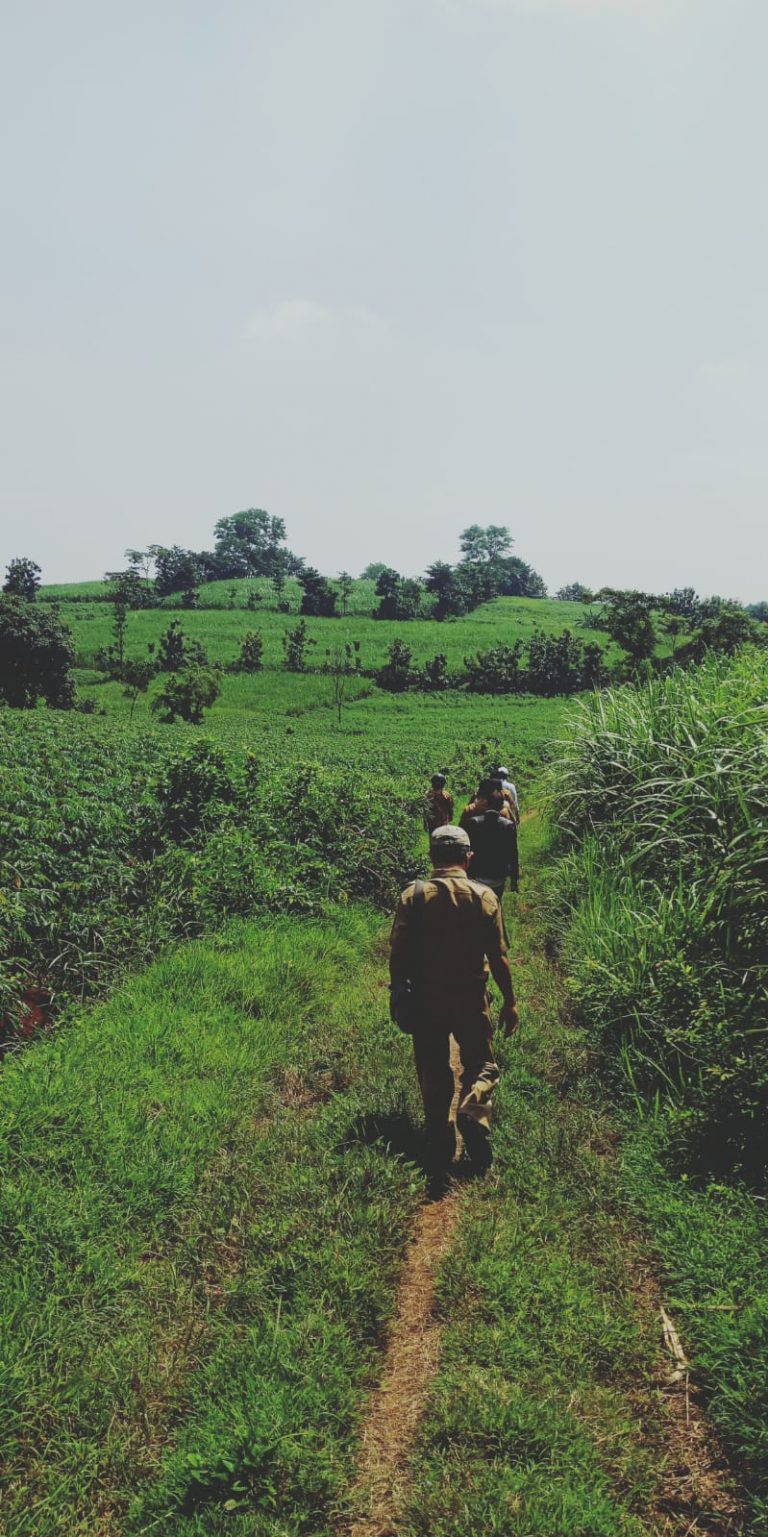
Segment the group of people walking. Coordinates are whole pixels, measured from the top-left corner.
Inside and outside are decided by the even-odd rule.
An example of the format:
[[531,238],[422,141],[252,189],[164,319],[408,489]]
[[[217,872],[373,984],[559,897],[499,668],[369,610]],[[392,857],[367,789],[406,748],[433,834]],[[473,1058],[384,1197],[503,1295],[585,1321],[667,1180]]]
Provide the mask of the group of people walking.
[[[428,1162],[433,1175],[446,1174],[457,1151],[457,1131],[461,1136],[465,1156],[477,1172],[484,1172],[491,1163],[490,1133],[492,1100],[499,1073],[493,1047],[493,1022],[488,985],[491,974],[502,996],[501,1023],[507,1036],[519,1027],[501,900],[508,879],[515,892],[519,881],[517,831],[520,819],[518,794],[506,768],[500,765],[479,783],[477,793],[454,822],[454,800],[443,772],[434,774],[424,802],[424,823],[430,838],[431,878],[410,883],[401,894],[390,938],[391,1017],[412,1036],[416,1069],[423,1101]],[[456,1042],[461,1065],[458,1106],[455,1121],[450,1117],[455,1087],[450,1051],[451,1036]]]
[[[491,775],[481,779],[475,796],[462,811],[458,825],[468,833],[473,856],[472,875],[474,880],[489,886],[500,899],[509,878],[511,890],[518,891],[519,865],[517,831],[520,819],[518,792],[505,766],[498,766]],[[431,787],[425,796],[424,825],[430,837],[438,827],[452,824],[454,811],[453,795],[446,787],[446,775],[441,772],[432,776]]]

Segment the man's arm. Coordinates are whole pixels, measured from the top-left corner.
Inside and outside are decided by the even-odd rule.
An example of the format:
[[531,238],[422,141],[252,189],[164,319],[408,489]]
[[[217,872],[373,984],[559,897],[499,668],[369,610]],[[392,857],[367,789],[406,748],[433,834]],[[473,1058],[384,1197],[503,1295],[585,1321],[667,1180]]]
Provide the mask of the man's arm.
[[410,976],[411,948],[409,930],[410,906],[401,895],[394,921],[390,941],[390,958],[389,962],[390,978],[393,985],[403,984]]
[[519,1027],[519,1019],[512,977],[502,923],[501,905],[497,901],[495,910],[488,920],[486,947],[486,953],[493,978],[501,993],[503,1001],[501,1018],[507,1038],[515,1033]]

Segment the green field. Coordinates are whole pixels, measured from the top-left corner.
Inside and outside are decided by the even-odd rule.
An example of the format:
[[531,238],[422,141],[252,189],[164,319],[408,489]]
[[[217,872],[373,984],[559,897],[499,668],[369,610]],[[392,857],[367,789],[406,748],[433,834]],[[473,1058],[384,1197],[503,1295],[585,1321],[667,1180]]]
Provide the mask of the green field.
[[[596,634],[579,630],[586,614],[582,605],[543,600],[499,598],[483,606],[464,618],[444,621],[422,620],[405,623],[371,618],[369,613],[334,619],[307,619],[308,635],[314,643],[307,658],[312,666],[322,666],[328,648],[359,639],[363,669],[381,666],[392,640],[401,639],[412,645],[415,660],[420,661],[444,651],[451,665],[460,665],[465,655],[498,644],[512,645],[518,638],[525,640],[538,628],[549,634],[558,634],[568,627],[593,639]],[[282,637],[293,618],[272,609],[222,609],[177,610],[186,633],[205,647],[212,662],[229,663],[237,657],[240,639],[248,630],[258,629],[264,637],[265,667],[283,666]],[[64,611],[75,637],[78,665],[92,667],[97,650],[111,640],[111,606],[101,603],[85,603],[68,606]],[[149,641],[157,642],[169,621],[169,609],[132,611],[128,616],[127,655],[143,655]]]
[[[700,1529],[762,1537],[766,1513],[764,1208],[742,1152],[751,1143],[731,1113],[743,1088],[754,1110],[764,1082],[762,1041],[727,955],[716,974],[707,949],[735,904],[760,967],[763,795],[753,749],[764,740],[765,663],[747,660],[592,701],[386,692],[356,677],[338,722],[329,676],[281,667],[286,614],[224,605],[182,614],[185,631],[225,666],[250,627],[265,635],[265,670],[252,676],[229,673],[203,727],[159,725],[144,696],[131,708],[120,683],[99,681],[91,663],[111,637],[109,605],[87,600],[61,605],[76,634],[79,693],[98,713],[0,710],[1,1009],[32,976],[53,987],[56,1027],[7,1053],[0,1067],[0,1320],[0,1527],[5,1537],[215,1537],[341,1537],[359,1507],[354,1471],[414,1222],[427,1197],[410,1047],[389,1025],[385,982],[388,918],[401,882],[426,867],[420,800],[433,769],[446,768],[459,805],[494,759],[509,763],[525,810],[522,897],[506,899],[523,1038],[503,1045],[495,1169],[483,1184],[460,1189],[457,1234],[436,1282],[442,1349],[402,1481],[399,1537],[464,1537],[466,1530],[544,1537],[676,1537]],[[443,650],[456,667],[469,652],[577,622],[579,606],[507,598],[451,623],[382,624],[364,615],[309,623],[313,670],[338,640],[359,639],[364,668],[378,666],[396,635],[422,660]],[[690,1360],[695,1409],[714,1416],[732,1467],[691,1494],[684,1444],[675,1439],[650,1276],[674,1315]],[[167,610],[129,613],[127,653],[139,657],[168,624]],[[707,1167],[700,1133],[718,1117],[743,1165]],[[689,998],[707,1055],[683,1083]],[[711,804],[730,884],[714,882]],[[729,1034],[713,1003],[715,985],[728,1000]],[[537,810],[547,799],[561,839]]]

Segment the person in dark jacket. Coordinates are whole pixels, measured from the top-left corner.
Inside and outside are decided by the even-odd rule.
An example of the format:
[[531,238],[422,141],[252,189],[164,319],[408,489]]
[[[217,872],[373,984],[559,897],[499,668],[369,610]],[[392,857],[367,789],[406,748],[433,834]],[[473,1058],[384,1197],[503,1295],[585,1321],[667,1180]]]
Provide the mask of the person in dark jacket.
[[469,835],[473,852],[472,878],[490,887],[501,901],[508,877],[512,891],[518,890],[519,874],[517,828],[513,820],[504,813],[504,797],[500,780],[488,779],[481,788],[487,809],[468,816],[464,825]]

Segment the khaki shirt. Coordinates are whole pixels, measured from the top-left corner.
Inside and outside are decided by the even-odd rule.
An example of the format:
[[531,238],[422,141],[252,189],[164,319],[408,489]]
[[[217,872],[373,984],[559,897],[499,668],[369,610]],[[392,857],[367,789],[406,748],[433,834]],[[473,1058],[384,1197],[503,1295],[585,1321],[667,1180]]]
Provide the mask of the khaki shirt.
[[425,796],[424,820],[426,829],[430,832],[434,831],[437,827],[450,824],[453,813],[454,802],[451,793],[445,789],[441,790],[430,789]]
[[493,960],[507,955],[499,901],[490,889],[472,881],[461,866],[437,869],[425,884],[424,904],[415,924],[413,909],[414,883],[410,884],[401,895],[391,934],[390,969],[393,983],[401,983],[409,978],[428,994],[475,995],[483,992],[489,977],[488,959]]

